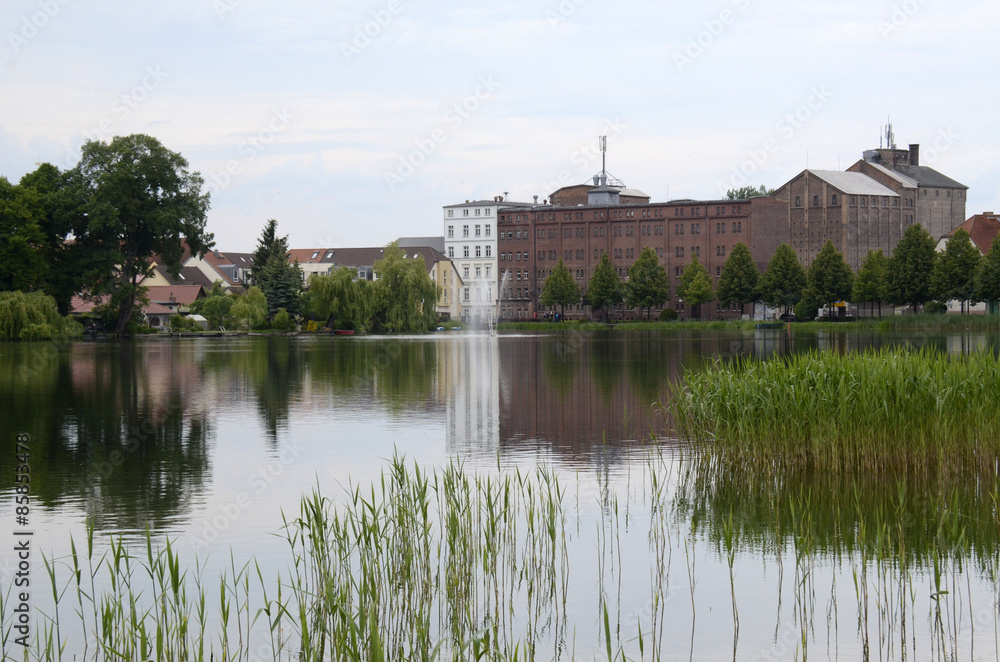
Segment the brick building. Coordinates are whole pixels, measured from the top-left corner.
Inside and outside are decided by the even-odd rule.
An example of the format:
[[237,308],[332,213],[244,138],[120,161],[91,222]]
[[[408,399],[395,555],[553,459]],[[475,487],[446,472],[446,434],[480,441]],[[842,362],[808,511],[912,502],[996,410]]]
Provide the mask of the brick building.
[[853,270],[858,270],[869,250],[880,249],[887,255],[891,254],[906,228],[919,223],[935,238],[945,235],[964,222],[967,187],[929,167],[920,165],[919,145],[913,144],[907,149],[881,148],[864,152],[863,159],[849,167],[846,172],[806,169],[777,190],[774,196],[788,203],[787,238],[804,266],[808,267],[827,239],[831,240]]
[[[606,186],[589,187],[587,204],[565,205],[551,204],[498,209],[498,267],[501,319],[532,319],[554,312],[538,304],[544,282],[561,257],[584,292],[602,253],[606,252],[620,277],[626,279],[628,270],[644,247],[652,247],[669,275],[672,297],[666,304],[686,316],[685,306],[675,295],[682,271],[695,255],[705,265],[716,284],[724,262],[737,242],[747,243],[760,270],[764,268],[780,242],[787,241],[787,204],[779,199],[764,197],[740,200],[700,201],[688,200],[654,203],[638,201],[642,192]],[[738,316],[738,309],[722,310],[718,305],[702,306],[701,315],[710,318]],[[590,317],[590,307],[580,304],[566,310],[567,317]],[[617,316],[633,314],[621,305],[612,313]],[[630,204],[620,202],[626,190]],[[552,196],[556,202],[566,198],[557,193]]]

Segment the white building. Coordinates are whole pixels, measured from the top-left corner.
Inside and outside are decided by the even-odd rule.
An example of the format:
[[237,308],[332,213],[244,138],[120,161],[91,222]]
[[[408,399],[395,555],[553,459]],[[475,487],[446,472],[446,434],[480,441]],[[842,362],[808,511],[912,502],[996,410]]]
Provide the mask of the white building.
[[495,307],[498,292],[497,245],[497,210],[502,207],[532,207],[532,203],[516,203],[506,202],[501,195],[491,200],[468,201],[443,207],[445,255],[452,260],[463,283],[458,291],[449,294],[459,297],[462,304],[462,318],[467,321],[476,315],[477,309]]

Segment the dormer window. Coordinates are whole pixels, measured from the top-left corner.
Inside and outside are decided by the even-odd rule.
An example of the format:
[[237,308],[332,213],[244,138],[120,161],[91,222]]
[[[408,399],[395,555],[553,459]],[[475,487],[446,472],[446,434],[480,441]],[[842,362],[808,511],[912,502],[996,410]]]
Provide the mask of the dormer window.
[[332,259],[334,251],[330,250],[326,255],[326,259]]
[[315,259],[318,257],[319,253],[319,251],[314,251],[310,259]]

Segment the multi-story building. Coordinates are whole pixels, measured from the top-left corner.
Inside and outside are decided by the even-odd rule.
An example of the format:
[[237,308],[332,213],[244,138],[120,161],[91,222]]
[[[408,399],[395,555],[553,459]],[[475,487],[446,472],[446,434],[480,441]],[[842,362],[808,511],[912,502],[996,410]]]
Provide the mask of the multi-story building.
[[862,159],[849,167],[846,172],[808,169],[800,173],[776,191],[775,196],[789,203],[788,237],[801,262],[808,267],[828,238],[841,251],[851,268],[857,270],[870,250],[880,249],[887,255],[892,252],[907,227],[914,224],[922,225],[935,239],[950,232],[964,221],[967,187],[919,163],[919,145],[913,144],[906,151],[891,147],[865,151]]
[[[588,204],[565,206],[547,204],[515,208],[500,206],[498,220],[498,262],[500,282],[500,315],[502,319],[537,318],[555,311],[539,304],[544,281],[561,258],[584,291],[603,253],[607,253],[619,276],[625,278],[642,249],[648,246],[654,250],[670,279],[672,298],[667,304],[686,316],[684,302],[675,296],[681,274],[693,256],[697,256],[716,282],[726,259],[738,241],[747,244],[759,268],[763,269],[779,244],[787,239],[787,204],[772,197],[710,201],[680,200],[662,203],[636,201],[640,192],[635,192],[629,204],[622,204],[620,195],[626,188],[601,185],[589,189]],[[739,314],[735,306],[728,311],[716,306],[702,308],[702,315],[709,317],[732,316]],[[568,316],[589,316],[589,307],[581,303],[565,311]],[[619,305],[615,313],[625,315],[624,305]]]
[[497,238],[496,233],[498,210],[501,206],[513,208],[532,208],[532,203],[505,202],[503,196],[498,196],[490,200],[468,201],[443,207],[445,255],[453,261],[462,282],[452,279],[450,296],[459,300],[462,306],[462,319],[467,320],[476,315],[478,311],[495,309],[497,295]]

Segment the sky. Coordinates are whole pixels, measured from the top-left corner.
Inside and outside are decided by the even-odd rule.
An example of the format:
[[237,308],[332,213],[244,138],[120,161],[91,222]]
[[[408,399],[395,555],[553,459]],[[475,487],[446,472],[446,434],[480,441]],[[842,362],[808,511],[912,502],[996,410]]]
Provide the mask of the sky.
[[855,1],[717,0],[684,3],[647,0],[553,0],[475,3],[446,0],[285,0],[3,0],[0,15],[0,175],[14,182],[43,162],[73,168],[84,142],[135,133],[151,134],[202,174],[211,197],[208,226],[220,251],[250,252],[270,217],[295,248],[381,246],[401,236],[442,235],[442,206],[503,195],[513,201],[545,200],[558,187],[585,182],[602,169],[597,137],[607,135],[607,172],[659,201],[682,198],[717,199],[729,188],[746,184],[779,187],[804,169],[845,169],[879,144],[891,119],[897,145],[921,144],[921,162],[970,187],[966,214],[1000,210],[1000,132],[995,28],[1000,24],[1000,4],[994,1],[876,0]]

